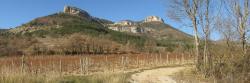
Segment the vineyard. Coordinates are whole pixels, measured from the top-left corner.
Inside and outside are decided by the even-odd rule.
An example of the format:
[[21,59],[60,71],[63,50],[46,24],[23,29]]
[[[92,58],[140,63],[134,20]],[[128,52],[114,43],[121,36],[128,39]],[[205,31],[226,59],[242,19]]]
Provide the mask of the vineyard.
[[92,75],[97,73],[116,72],[128,72],[135,71],[141,69],[164,66],[173,65],[179,65],[183,64],[192,63],[193,56],[189,54],[183,54],[185,53],[180,54],[172,53],[167,53],[165,54],[124,54],[118,55],[120,54],[114,55],[116,54],[110,55],[80,55],[64,56],[60,55],[46,56],[29,56],[11,57],[1,58],[0,61],[0,72],[1,70],[0,76],[2,81],[0,82],[5,82],[11,78],[14,78],[10,76],[12,76],[25,75],[35,76],[37,77],[42,76],[46,77],[45,80],[49,80],[53,77],[68,76],[85,76]]

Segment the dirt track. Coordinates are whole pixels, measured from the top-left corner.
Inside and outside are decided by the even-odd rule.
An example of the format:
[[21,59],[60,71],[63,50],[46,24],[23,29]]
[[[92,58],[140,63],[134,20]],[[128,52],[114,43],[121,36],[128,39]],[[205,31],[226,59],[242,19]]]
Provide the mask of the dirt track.
[[182,71],[182,70],[191,68],[193,67],[180,66],[182,67],[173,67],[161,68],[149,70],[146,70],[142,72],[138,73],[132,75],[130,81],[132,83],[176,83],[176,81],[170,76],[173,75],[178,72]]

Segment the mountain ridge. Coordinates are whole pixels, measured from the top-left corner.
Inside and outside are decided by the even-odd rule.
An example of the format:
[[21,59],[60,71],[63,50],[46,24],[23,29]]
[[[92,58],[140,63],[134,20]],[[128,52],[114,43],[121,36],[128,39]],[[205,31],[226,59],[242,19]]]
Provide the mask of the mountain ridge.
[[[123,20],[118,22],[114,22],[101,18],[95,17],[90,14],[86,11],[76,7],[69,6],[65,6],[62,12],[57,13],[42,17],[37,18],[27,23],[10,30],[8,31],[15,33],[20,33],[24,34],[27,32],[32,32],[40,30],[50,30],[59,29],[63,27],[72,27],[76,26],[87,27],[91,27],[96,30],[99,31],[103,32],[107,32],[110,30],[121,32],[130,33],[135,33],[135,35],[147,36],[152,37],[158,40],[172,39],[179,40],[189,40],[193,37],[190,35],[184,32],[165,23],[163,19],[157,16],[149,16],[140,21],[127,20]],[[73,30],[67,30],[70,31],[75,31],[74,28],[70,28]]]
[[[158,37],[155,35],[164,35],[169,36],[171,35],[175,36],[175,38],[179,38],[182,39],[179,37],[186,38],[187,39],[192,37],[192,35],[186,33],[176,28],[175,28],[168,24],[164,23],[164,20],[157,16],[148,16],[150,17],[146,17],[144,20],[140,21],[126,20],[124,20],[110,24],[107,25],[109,29],[122,32],[126,32],[139,34],[143,34],[147,35],[151,34],[151,36],[162,39],[165,39],[163,38]],[[156,17],[152,19],[147,19],[152,17]],[[171,34],[167,34],[170,33],[172,33]],[[175,35],[173,35],[173,34],[177,34]],[[160,32],[162,33],[159,33]]]

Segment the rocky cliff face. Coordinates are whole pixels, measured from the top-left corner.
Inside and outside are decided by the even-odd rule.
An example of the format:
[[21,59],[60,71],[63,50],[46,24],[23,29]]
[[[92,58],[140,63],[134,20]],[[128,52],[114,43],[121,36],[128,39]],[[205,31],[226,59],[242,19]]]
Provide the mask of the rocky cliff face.
[[116,22],[115,25],[123,25],[124,26],[135,25],[135,22],[128,20],[122,20],[124,21]]
[[122,32],[126,32],[139,33],[141,32],[139,27],[136,25],[139,25],[135,22],[128,20],[122,20],[124,21],[120,21],[113,24],[109,24],[108,27],[109,29]]
[[89,13],[81,9],[75,7],[69,6],[65,6],[64,9],[64,11],[62,12],[67,13],[72,15],[76,15],[86,17],[91,17]]
[[145,18],[144,22],[159,22],[163,23],[164,22],[163,19],[157,16],[149,16]]
[[137,22],[129,20],[125,20],[118,22],[117,22],[113,24],[109,24],[108,27],[108,28],[116,31],[125,32],[140,33],[149,33],[153,31],[153,29],[145,27],[140,26],[143,25],[145,23],[156,22],[160,23],[164,23],[163,19],[159,18],[161,17],[155,16],[149,16],[147,17],[142,21],[138,22]]
[[104,25],[107,24],[114,23],[111,21],[107,20],[95,17],[91,16],[88,12],[76,7],[69,6],[65,6],[64,9],[63,13],[65,13],[78,16],[86,18],[91,21],[94,21],[99,22],[99,23]]

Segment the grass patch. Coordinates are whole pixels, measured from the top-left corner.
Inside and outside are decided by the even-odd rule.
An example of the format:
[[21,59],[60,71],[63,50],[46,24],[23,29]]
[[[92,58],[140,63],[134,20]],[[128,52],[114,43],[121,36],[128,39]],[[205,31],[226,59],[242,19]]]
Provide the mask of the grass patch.
[[121,73],[115,74],[103,73],[105,74],[100,74],[88,76],[69,76],[58,79],[52,82],[57,83],[128,83],[127,79],[129,76],[129,74],[125,73]]
[[98,74],[87,76],[64,76],[62,77],[58,75],[54,77],[51,75],[52,76],[44,75],[38,75],[34,76],[26,74],[21,74],[10,76],[1,76],[0,83],[128,83],[128,80],[127,80],[131,74],[132,73],[100,73],[102,74]]
[[178,82],[176,83],[214,83],[212,78],[206,78],[197,72],[194,68],[195,67],[187,69],[186,69],[179,72],[174,75],[173,74],[173,78]]

